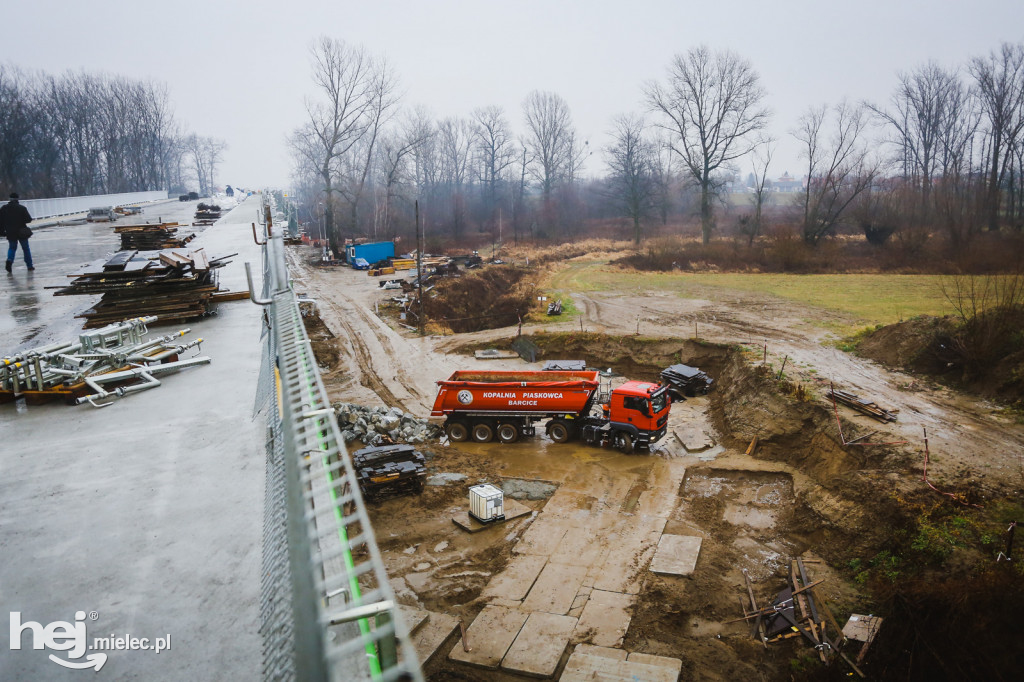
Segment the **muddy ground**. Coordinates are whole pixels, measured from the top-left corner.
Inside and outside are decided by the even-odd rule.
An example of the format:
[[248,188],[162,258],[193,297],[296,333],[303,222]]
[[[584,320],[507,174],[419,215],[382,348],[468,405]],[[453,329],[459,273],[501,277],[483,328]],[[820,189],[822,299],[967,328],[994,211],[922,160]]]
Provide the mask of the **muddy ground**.
[[[837,350],[816,320],[835,315],[766,296],[738,294],[730,302],[684,299],[665,292],[632,291],[573,294],[583,318],[553,330],[525,326],[547,358],[581,358],[630,378],[652,378],[661,367],[678,362],[700,366],[717,380],[713,393],[673,406],[669,436],[648,453],[625,455],[575,444],[556,445],[542,435],[513,444],[439,444],[426,448],[431,474],[455,474],[435,479],[421,496],[390,499],[371,507],[375,531],[400,602],[464,618],[468,624],[489,600],[487,587],[525,545],[537,542],[545,523],[569,510],[586,521],[579,533],[601,552],[609,551],[636,526],[704,538],[696,572],[689,578],[660,577],[645,571],[654,548],[640,541],[623,577],[638,586],[633,615],[621,648],[682,659],[684,680],[790,679],[793,674],[816,675],[805,646],[794,640],[764,649],[741,623],[726,623],[739,616],[745,569],[760,600],[779,591],[790,558],[821,559],[809,565],[839,619],[870,606],[862,586],[842,569],[861,554],[871,556],[891,532],[887,520],[893,498],[935,495],[920,480],[925,427],[930,445],[930,479],[940,487],[1001,496],[1021,489],[1024,429],[996,407]],[[504,329],[457,336],[421,338],[375,314],[380,302],[394,293],[379,290],[374,279],[345,268],[312,269],[297,250],[291,259],[297,288],[316,300],[326,333],[318,331],[317,352],[334,355],[320,361],[330,399],[394,406],[423,417],[429,414],[438,381],[458,368],[522,369],[521,360],[475,360],[468,351],[481,346],[503,347],[516,330]],[[542,493],[522,498],[533,514],[472,536],[459,530],[450,518],[467,507],[466,486],[485,481],[513,488],[537,481]],[[830,382],[901,412],[898,422],[882,425],[841,407],[837,414],[823,396]],[[453,640],[425,666],[431,679],[517,679],[502,673],[473,669],[445,659]],[[847,440],[898,445],[842,446],[839,423]],[[743,453],[754,437],[760,442],[752,457]]]

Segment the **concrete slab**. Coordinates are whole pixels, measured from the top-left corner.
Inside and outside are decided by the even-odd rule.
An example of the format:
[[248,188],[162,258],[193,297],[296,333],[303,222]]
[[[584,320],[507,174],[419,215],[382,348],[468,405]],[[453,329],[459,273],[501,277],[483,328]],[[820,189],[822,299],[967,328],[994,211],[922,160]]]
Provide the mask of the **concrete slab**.
[[501,606],[487,605],[477,616],[467,630],[467,640],[471,650],[466,653],[460,640],[449,653],[448,659],[490,669],[497,669],[505,655],[519,633],[529,614],[525,612]]
[[555,563],[548,563],[543,569],[523,603],[522,609],[529,612],[540,611],[562,615],[569,611],[586,575],[586,568]]
[[595,588],[607,591],[634,594],[639,594],[645,577],[646,569],[657,548],[657,544],[667,519],[663,517],[647,516],[627,516],[623,515],[619,524],[609,536],[610,550],[608,555],[597,574],[593,584]]
[[673,433],[687,451],[689,453],[694,454],[702,452],[711,448],[715,445],[713,438],[702,429],[698,427],[680,427],[673,430]]
[[650,565],[650,570],[659,575],[682,576],[690,576],[695,569],[701,546],[702,538],[695,536],[666,535],[662,536],[659,542],[657,551]]
[[409,633],[414,633],[420,627],[426,623],[430,617],[430,613],[425,610],[404,605],[399,605],[399,610]]
[[458,617],[443,613],[430,612],[428,620],[412,634],[412,643],[418,655],[421,666],[425,666],[434,657],[437,652],[458,628]]
[[504,498],[504,508],[505,516],[504,520],[486,523],[482,523],[470,516],[468,510],[459,513],[451,517],[453,522],[462,529],[471,533],[479,532],[494,527],[503,526],[508,522],[521,517],[531,514],[533,510],[525,505],[510,498]]
[[554,673],[568,644],[570,635],[577,624],[577,618],[540,612],[530,613],[526,622],[502,661],[501,668],[513,672],[534,676],[551,677]]
[[556,561],[567,564],[586,567],[603,563],[609,550],[602,534],[592,526],[581,528],[574,528],[565,533],[560,543],[552,554]]
[[630,662],[656,666],[665,668],[672,671],[676,678],[681,673],[682,661],[679,659],[668,657],[652,655],[638,652],[629,652],[627,660]]
[[623,660],[590,654],[577,648],[569,658],[560,678],[560,682],[592,682],[597,679],[603,682],[634,682],[639,679],[648,682],[677,682],[678,675],[667,667],[634,661]]
[[598,646],[584,643],[580,643],[575,647],[574,652],[583,655],[587,655],[614,659],[615,660],[626,660],[628,655],[627,651],[620,649]]
[[609,647],[620,647],[630,625],[634,599],[633,595],[597,590],[592,590],[573,635],[574,641],[585,641],[598,646]]
[[565,518],[581,519],[585,517],[596,501],[594,497],[562,487],[553,494],[544,507],[544,513],[553,516],[561,516]]
[[493,599],[512,600],[522,601],[527,595],[548,560],[546,556],[534,555],[518,555],[512,557],[505,570],[493,577],[482,592],[481,597],[493,603]]
[[512,549],[515,554],[529,554],[549,556],[555,551],[567,531],[574,526],[568,521],[542,513],[527,530],[518,544]]

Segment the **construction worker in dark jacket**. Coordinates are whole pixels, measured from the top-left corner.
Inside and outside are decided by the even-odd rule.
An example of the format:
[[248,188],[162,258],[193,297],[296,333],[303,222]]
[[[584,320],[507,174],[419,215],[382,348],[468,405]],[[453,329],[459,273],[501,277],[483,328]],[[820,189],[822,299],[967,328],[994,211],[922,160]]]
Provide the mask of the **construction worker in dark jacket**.
[[34,268],[28,239],[33,235],[27,224],[33,220],[27,209],[19,203],[19,194],[11,193],[9,202],[0,208],[0,236],[6,236],[9,243],[6,264],[6,271],[10,274],[19,243],[22,248],[25,262],[28,270],[33,272]]

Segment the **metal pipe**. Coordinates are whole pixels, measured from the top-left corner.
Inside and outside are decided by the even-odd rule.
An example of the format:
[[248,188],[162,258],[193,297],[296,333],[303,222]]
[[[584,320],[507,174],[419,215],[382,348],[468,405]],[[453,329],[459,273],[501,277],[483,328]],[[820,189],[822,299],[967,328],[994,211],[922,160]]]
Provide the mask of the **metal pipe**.
[[269,305],[274,302],[272,298],[263,299],[257,297],[255,293],[251,271],[251,264],[247,261],[245,265],[246,276],[251,300],[258,305],[263,306]]
[[395,602],[388,600],[351,608],[330,618],[330,625],[336,625],[362,619],[395,609]]

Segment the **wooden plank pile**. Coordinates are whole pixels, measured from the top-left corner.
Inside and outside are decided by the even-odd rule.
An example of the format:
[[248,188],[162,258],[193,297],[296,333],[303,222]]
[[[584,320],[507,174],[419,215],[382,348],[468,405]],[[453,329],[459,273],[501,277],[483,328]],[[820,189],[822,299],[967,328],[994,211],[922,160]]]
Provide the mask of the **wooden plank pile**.
[[872,401],[863,399],[856,395],[842,390],[833,389],[830,390],[829,396],[837,402],[845,405],[859,412],[884,423],[898,420],[897,419],[898,410],[887,410],[881,407]]
[[221,218],[221,206],[212,204],[199,203],[194,216],[193,225],[211,225]]
[[147,251],[176,248],[182,248],[195,237],[195,233],[182,237],[177,237],[177,231],[180,223],[167,223],[130,225],[118,226],[114,231],[121,237],[121,250],[128,250]]
[[746,607],[746,599],[740,598],[744,616],[737,620],[749,622],[751,636],[760,640],[766,649],[768,644],[795,637],[802,637],[814,648],[823,664],[830,665],[839,657],[862,679],[865,675],[842,649],[847,642],[847,638],[824,598],[818,593],[817,588],[824,580],[810,581],[803,559],[798,558],[791,562],[788,585],[776,595],[769,605],[758,606],[750,579],[744,569],[744,575],[750,610]]
[[124,250],[107,260],[99,260],[87,265],[80,272],[68,275],[75,278],[69,286],[57,287],[56,295],[102,295],[100,302],[77,317],[86,319],[85,328],[94,328],[134,317],[157,315],[162,324],[196,318],[207,315],[219,289],[216,270],[228,263],[229,256],[210,258],[203,249],[174,248],[155,251]]

